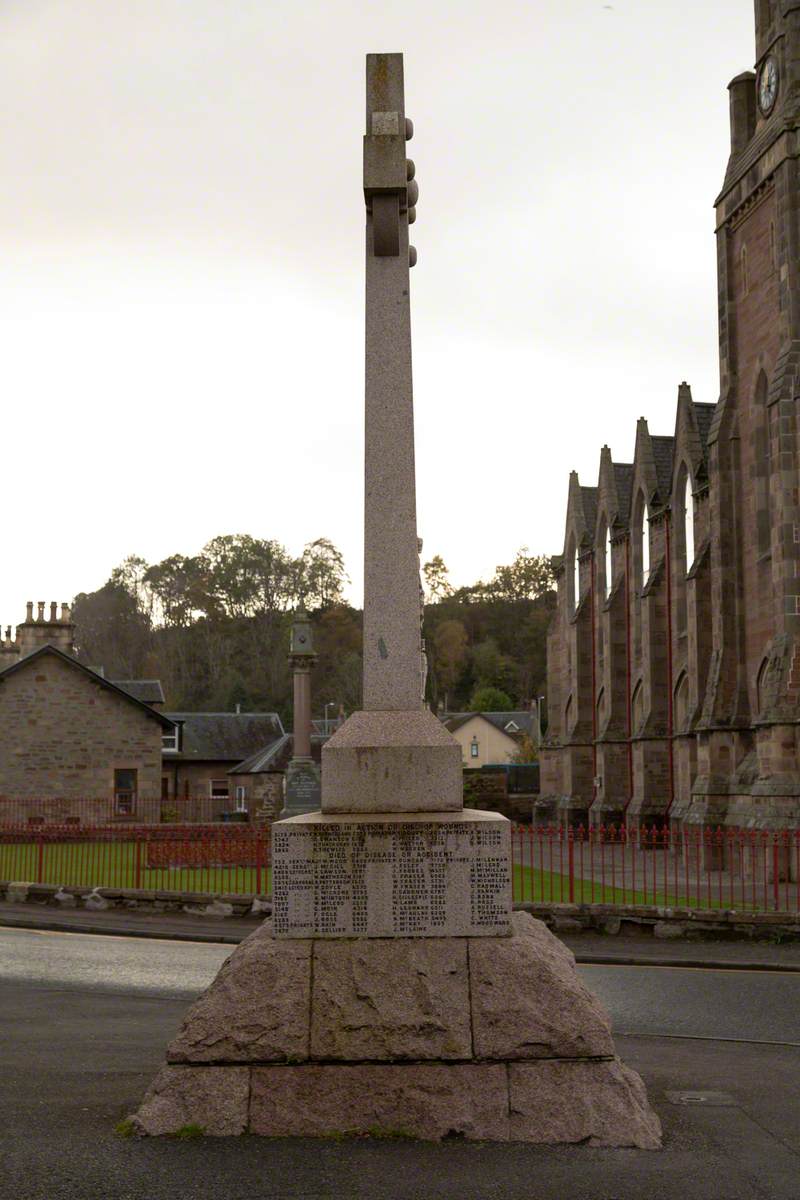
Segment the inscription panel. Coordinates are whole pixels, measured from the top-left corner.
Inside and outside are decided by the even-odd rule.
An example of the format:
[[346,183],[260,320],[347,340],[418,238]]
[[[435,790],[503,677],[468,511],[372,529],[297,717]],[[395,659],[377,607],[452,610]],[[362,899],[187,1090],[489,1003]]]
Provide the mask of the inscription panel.
[[509,934],[511,906],[510,826],[503,818],[478,814],[473,821],[465,814],[458,820],[393,818],[346,820],[313,814],[273,824],[273,934],[280,937],[338,937],[495,936]]

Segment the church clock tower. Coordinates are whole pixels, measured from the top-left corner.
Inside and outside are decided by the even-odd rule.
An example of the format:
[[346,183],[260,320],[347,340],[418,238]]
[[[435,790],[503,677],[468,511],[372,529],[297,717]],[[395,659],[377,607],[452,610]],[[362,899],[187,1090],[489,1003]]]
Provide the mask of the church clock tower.
[[800,396],[800,0],[755,0],[756,54],[755,67],[730,82],[731,152],[722,189],[716,203],[721,393],[709,437],[713,653],[698,731],[698,779],[693,792],[704,793],[709,821],[724,817],[735,826],[737,812],[777,825],[800,815],[800,779],[798,769],[800,698],[800,551],[798,407]]

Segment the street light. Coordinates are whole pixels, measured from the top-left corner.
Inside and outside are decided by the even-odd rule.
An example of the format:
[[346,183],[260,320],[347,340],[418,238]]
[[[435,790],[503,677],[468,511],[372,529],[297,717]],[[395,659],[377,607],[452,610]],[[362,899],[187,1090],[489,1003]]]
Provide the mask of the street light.
[[336,702],[325,702],[324,706],[325,714],[325,732],[326,736],[330,736],[330,731],[328,719],[328,711],[329,707],[335,707]]

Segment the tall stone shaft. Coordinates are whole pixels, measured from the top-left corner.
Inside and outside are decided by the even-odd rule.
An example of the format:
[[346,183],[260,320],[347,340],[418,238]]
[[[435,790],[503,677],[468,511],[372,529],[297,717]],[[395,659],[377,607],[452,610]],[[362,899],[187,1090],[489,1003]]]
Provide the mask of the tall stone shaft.
[[365,556],[363,709],[368,710],[409,711],[423,707],[418,544],[416,522],[412,367],[409,291],[408,184],[405,146],[406,134],[402,54],[371,54],[367,56],[367,127],[364,143],[364,187],[367,210],[366,243],[365,430]]
[[463,808],[460,748],[441,722],[424,705],[418,546],[416,522],[409,276],[413,255],[407,239],[418,191],[412,162],[406,158],[406,142],[412,130],[405,116],[402,54],[367,55],[367,129],[364,139],[364,194],[366,205],[365,558],[363,710],[353,713],[322,749],[322,816],[352,813],[460,813]]

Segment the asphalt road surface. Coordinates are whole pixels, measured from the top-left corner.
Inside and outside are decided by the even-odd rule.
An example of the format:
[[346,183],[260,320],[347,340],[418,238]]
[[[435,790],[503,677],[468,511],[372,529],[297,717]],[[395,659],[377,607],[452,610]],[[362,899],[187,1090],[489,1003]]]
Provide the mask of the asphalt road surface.
[[112,1130],[136,1106],[191,998],[206,986],[232,949],[225,946],[0,929],[0,1200],[180,1200],[184,1197],[232,1200],[492,1200],[672,1200],[796,1200],[800,1195],[800,975],[651,967],[582,966],[583,977],[612,1013],[620,1055],[643,1075],[665,1128],[665,1150],[659,1153],[453,1143],[231,1139],[189,1141],[120,1139]]

